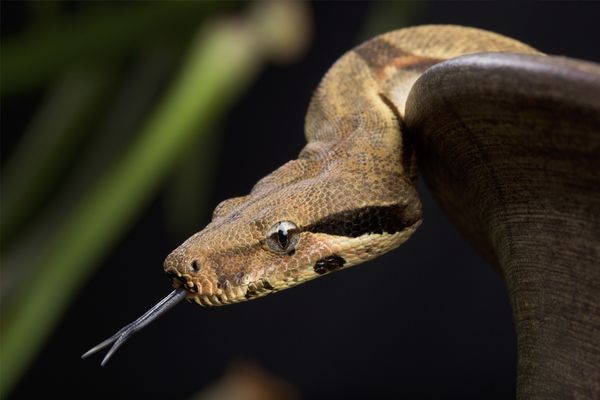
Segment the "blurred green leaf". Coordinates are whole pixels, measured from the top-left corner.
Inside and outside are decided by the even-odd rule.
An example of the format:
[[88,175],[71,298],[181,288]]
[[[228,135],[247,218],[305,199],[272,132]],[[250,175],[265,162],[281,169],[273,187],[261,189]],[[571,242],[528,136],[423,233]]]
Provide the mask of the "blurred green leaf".
[[[40,127],[34,135],[27,131],[21,144],[22,150],[17,150],[8,166],[16,170],[14,174],[6,173],[7,179],[3,180],[2,198],[25,198],[22,202],[15,203],[21,216],[28,218],[25,224],[19,224],[22,232],[6,244],[6,224],[16,217],[10,213],[11,208],[3,201],[2,237],[3,249],[0,266],[2,277],[0,281],[0,301],[7,301],[15,293],[26,288],[27,279],[37,270],[36,254],[47,250],[49,237],[53,236],[54,227],[59,226],[65,214],[77,204],[106,168],[121,156],[163,87],[168,76],[177,61],[176,52],[160,43],[153,48],[144,49],[118,83],[115,95],[111,97],[108,105],[98,101],[92,103],[101,104],[103,118],[85,118],[90,122],[75,124],[79,131],[78,136],[85,136],[84,146],[67,145],[77,166],[58,175],[54,159],[59,159],[59,164],[65,164],[66,151],[60,144],[40,146],[45,143],[58,141],[54,136],[64,137],[59,126],[71,126],[73,123],[64,123],[62,118],[49,110],[65,113],[75,119],[80,117],[69,109],[80,110],[79,102],[72,103],[78,96],[67,97],[66,105],[68,112],[54,105],[66,103],[48,101],[49,105],[42,107],[38,114],[44,115],[50,112],[52,118],[37,116],[33,120],[44,120],[43,124],[32,124]],[[23,194],[36,192],[36,203],[44,204],[40,210],[26,211],[26,206],[31,203]],[[54,191],[50,196],[43,196],[43,187]]]
[[[206,134],[214,123],[257,73],[259,67],[266,59],[303,42],[289,43],[273,43],[259,18],[243,20],[220,21],[204,27],[192,45],[179,74],[134,141],[75,207],[68,213],[49,240],[48,250],[39,254],[37,260],[40,269],[28,282],[28,290],[3,308],[0,341],[0,364],[2,368],[1,395],[8,393],[56,323],[59,316],[81,283],[98,260],[120,236],[156,190],[164,177],[170,172],[186,149]],[[294,15],[279,12],[278,21],[269,20],[269,24],[279,23],[282,32],[298,23]],[[299,3],[259,2],[265,11],[289,6],[297,9]]]
[[3,217],[0,226],[2,246],[6,243],[26,218],[31,216],[31,211],[44,202],[47,194],[56,186],[71,158],[78,148],[91,124],[97,116],[113,87],[115,76],[110,68],[82,69],[69,70],[51,89],[45,97],[39,110],[22,136],[17,148],[13,151],[2,173],[2,190],[0,194]]
[[126,54],[131,48],[151,43],[159,38],[190,34],[196,28],[203,17],[213,12],[238,6],[238,2],[222,1],[191,1],[183,2],[150,1],[146,2],[126,2],[118,7],[104,6],[88,7],[77,15],[52,24],[50,29],[32,29],[13,39],[3,41],[0,68],[2,72],[2,81],[1,90],[3,95],[28,90],[41,84],[58,73],[66,67],[84,63],[93,65],[106,59]]
[[168,188],[165,198],[165,215],[168,229],[174,236],[181,237],[189,236],[197,231],[201,220],[211,213],[207,201],[211,194],[211,189],[218,174],[216,170],[217,156],[220,152],[220,139],[218,134],[210,133],[200,138],[183,154]]

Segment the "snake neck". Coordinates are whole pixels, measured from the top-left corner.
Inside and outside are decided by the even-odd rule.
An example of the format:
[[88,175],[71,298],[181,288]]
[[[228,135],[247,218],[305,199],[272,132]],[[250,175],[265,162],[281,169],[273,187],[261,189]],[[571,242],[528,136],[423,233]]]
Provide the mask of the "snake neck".
[[400,175],[403,181],[415,182],[417,172],[414,152],[408,138],[404,135],[403,120],[407,98],[413,85],[426,69],[445,60],[466,54],[487,51],[507,51],[521,53],[537,53],[534,49],[511,38],[478,29],[447,25],[427,25],[390,32],[376,37],[358,46],[341,57],[326,74],[312,98],[306,118],[305,131],[308,143],[300,154],[301,158],[335,161],[346,160],[348,169],[367,158],[375,165],[387,165],[391,180]]

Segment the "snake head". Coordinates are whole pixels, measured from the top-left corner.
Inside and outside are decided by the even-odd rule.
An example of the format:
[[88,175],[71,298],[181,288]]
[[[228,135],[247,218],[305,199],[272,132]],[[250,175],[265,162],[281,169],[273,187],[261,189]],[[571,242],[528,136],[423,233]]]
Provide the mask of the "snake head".
[[[174,287],[188,291],[187,299],[202,305],[222,305],[253,299],[374,258],[400,245],[414,232],[421,222],[421,206],[412,182],[407,181],[389,165],[364,165],[377,162],[362,155],[360,159],[344,159],[331,153],[329,159],[300,158],[289,162],[258,182],[249,195],[226,200],[215,209],[212,221],[200,232],[189,238],[165,259],[164,268]],[[379,172],[370,177],[363,172],[374,166]]]

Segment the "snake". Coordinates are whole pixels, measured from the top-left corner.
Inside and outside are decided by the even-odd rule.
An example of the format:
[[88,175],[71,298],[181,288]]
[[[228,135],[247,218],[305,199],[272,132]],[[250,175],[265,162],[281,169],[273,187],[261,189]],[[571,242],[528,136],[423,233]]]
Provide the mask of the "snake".
[[[411,100],[411,92],[419,78],[450,60],[481,54],[500,54],[511,64],[511,56],[530,55],[543,62],[547,56],[527,44],[499,34],[475,28],[452,25],[424,25],[401,29],[379,35],[357,46],[338,59],[323,77],[311,98],[305,121],[306,144],[297,157],[258,181],[248,194],[223,201],[214,209],[211,222],[201,231],[193,235],[166,257],[164,269],[174,289],[167,297],[135,321],[87,352],[83,358],[112,345],[102,362],[103,366],[121,344],[137,331],[184,299],[205,306],[220,306],[259,298],[373,259],[396,248],[409,239],[422,223],[422,206],[416,186],[420,165],[412,136],[407,128],[407,113],[416,108],[429,106]],[[485,95],[486,85],[498,84],[492,74],[488,81],[474,81],[475,89]],[[435,95],[438,88],[434,86],[429,89]]]
[[[216,206],[210,223],[201,231],[193,235],[166,257],[163,268],[176,290],[143,316],[147,319],[184,298],[204,306],[231,304],[257,298],[372,259],[398,247],[412,235],[422,222],[421,202],[416,189],[417,167],[414,151],[402,129],[407,96],[415,81],[429,68],[442,61],[467,54],[494,51],[536,53],[530,46],[498,34],[474,28],[448,25],[427,25],[397,30],[377,36],[349,51],[336,61],[320,82],[309,104],[305,122],[306,145],[295,160],[291,160],[257,182],[248,195],[225,200]],[[91,350],[96,351],[110,344],[122,344],[124,331]]]

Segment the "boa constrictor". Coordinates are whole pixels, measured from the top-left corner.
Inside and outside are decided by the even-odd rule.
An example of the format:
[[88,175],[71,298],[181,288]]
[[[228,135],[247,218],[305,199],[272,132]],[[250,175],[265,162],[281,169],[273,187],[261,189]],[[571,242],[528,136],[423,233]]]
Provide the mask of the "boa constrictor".
[[187,240],[165,259],[164,268],[176,290],[137,320],[86,353],[84,357],[112,344],[103,364],[128,337],[184,298],[206,306],[230,304],[260,297],[372,259],[397,247],[409,238],[421,223],[421,204],[415,186],[417,171],[414,151],[403,130],[406,100],[413,84],[427,69],[440,62],[466,54],[485,52],[539,53],[525,44],[501,35],[477,29],[450,25],[429,25],[398,30],[378,36],[358,46],[341,57],[326,74],[313,96],[306,118],[305,132],[308,143],[296,158],[259,181],[248,195],[226,200],[217,206],[210,224]]

